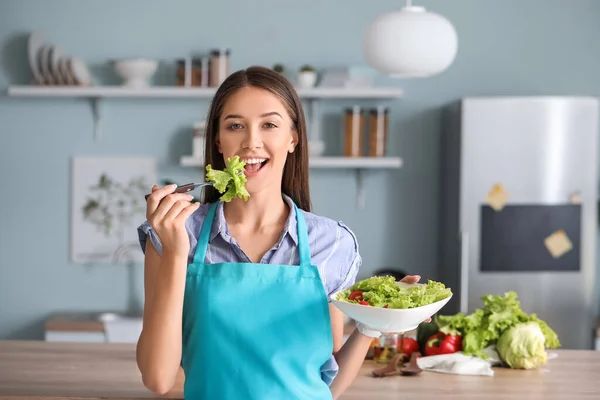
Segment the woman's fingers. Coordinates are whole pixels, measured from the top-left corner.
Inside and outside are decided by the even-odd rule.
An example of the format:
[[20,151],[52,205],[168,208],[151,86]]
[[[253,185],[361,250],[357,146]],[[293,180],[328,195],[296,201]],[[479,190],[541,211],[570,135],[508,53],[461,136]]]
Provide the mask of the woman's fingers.
[[172,184],[173,185],[168,185],[161,188],[156,185],[152,185],[152,192],[147,200],[147,214],[146,216],[148,220],[156,211],[163,198],[172,193],[173,193],[177,186],[178,185]]
[[166,213],[163,219],[169,222],[175,222],[179,216],[182,211],[192,204],[189,198],[185,198],[187,199],[182,199],[175,202],[173,204],[170,208]]
[[163,198],[156,210],[153,217],[160,220],[165,219],[170,210],[180,201],[184,201],[188,203],[193,199],[192,195],[180,193],[172,193]]
[[401,279],[401,282],[412,284],[419,282],[419,281],[421,277],[418,275],[408,275]]
[[192,203],[183,209],[176,218],[175,223],[178,224],[184,224],[193,212],[197,210],[201,204],[198,202],[194,203]]

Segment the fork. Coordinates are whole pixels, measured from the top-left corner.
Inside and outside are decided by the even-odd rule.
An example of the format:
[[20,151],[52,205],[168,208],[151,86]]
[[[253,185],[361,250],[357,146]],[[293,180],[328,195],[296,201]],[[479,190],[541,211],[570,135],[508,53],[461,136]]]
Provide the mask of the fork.
[[[194,190],[199,187],[210,186],[214,186],[214,182],[204,182],[202,183],[190,183],[183,185],[179,186],[175,189],[174,193],[186,193],[191,191]],[[151,194],[147,194],[146,193],[145,197],[146,201],[150,195]]]

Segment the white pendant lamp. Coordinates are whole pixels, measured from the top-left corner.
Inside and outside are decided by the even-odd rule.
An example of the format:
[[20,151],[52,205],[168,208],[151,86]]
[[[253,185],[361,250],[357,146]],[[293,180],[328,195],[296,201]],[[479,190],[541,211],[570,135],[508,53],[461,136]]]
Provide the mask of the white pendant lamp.
[[452,24],[445,18],[438,14],[426,11],[424,7],[413,6],[411,0],[407,0],[405,7],[398,10],[382,14],[369,24],[364,37],[363,50],[367,63],[379,72],[396,77],[428,77],[441,73],[451,65],[456,56],[458,45],[457,34]]

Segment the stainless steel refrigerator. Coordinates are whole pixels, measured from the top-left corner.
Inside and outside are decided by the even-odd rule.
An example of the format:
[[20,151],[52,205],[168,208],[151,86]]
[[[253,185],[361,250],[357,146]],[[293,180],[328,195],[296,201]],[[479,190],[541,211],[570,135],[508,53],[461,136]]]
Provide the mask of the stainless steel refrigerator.
[[456,296],[441,313],[470,312],[482,306],[481,297],[486,294],[501,294],[510,290],[517,291],[524,312],[535,313],[557,332],[563,348],[591,349],[593,341],[596,260],[598,160],[598,100],[590,97],[474,97],[464,98],[448,107],[444,113],[441,153],[440,232],[440,257],[441,279],[453,288]]

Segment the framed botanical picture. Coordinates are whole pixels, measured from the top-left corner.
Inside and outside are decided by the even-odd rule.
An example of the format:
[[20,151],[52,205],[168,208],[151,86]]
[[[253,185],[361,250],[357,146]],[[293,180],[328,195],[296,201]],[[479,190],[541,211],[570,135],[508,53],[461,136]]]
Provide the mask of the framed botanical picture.
[[148,157],[74,157],[72,165],[71,228],[71,260],[76,263],[112,263],[143,262],[143,255],[138,240],[137,227],[145,221],[146,204],[144,196],[151,191],[152,184],[156,183],[156,163],[154,158]]

